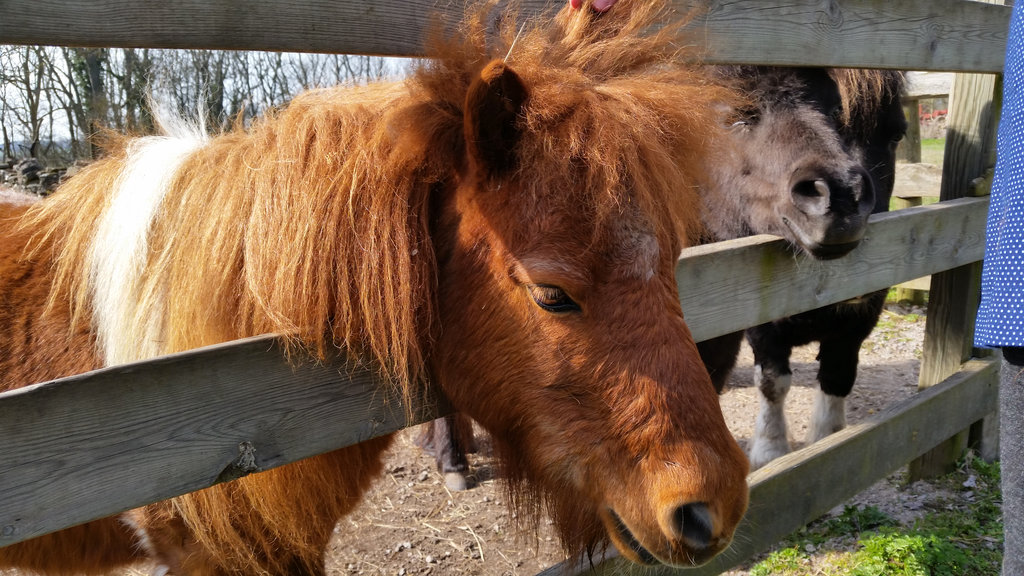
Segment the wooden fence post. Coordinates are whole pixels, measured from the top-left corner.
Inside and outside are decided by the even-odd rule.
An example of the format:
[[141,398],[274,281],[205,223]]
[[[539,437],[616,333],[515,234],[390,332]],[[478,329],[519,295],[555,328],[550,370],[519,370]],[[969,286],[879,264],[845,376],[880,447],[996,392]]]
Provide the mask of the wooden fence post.
[[897,148],[897,160],[910,163],[920,163],[922,159],[921,146],[920,113],[919,111],[920,97],[912,96],[904,99],[902,106],[907,123],[907,130],[903,139],[899,144]]
[[[993,74],[957,74],[952,90],[940,196],[940,201],[969,196],[972,180],[983,176],[995,163],[995,141],[1001,98],[1001,79]],[[981,261],[933,275],[931,284],[919,384],[920,389],[932,386],[955,372],[972,356],[974,324],[980,293]],[[968,446],[970,430],[965,430],[909,464],[909,481],[949,472]],[[988,436],[992,434],[983,434],[984,426],[976,426],[976,434]],[[990,453],[991,447],[982,447],[983,452]],[[986,0],[990,3],[1003,4],[998,1]]]

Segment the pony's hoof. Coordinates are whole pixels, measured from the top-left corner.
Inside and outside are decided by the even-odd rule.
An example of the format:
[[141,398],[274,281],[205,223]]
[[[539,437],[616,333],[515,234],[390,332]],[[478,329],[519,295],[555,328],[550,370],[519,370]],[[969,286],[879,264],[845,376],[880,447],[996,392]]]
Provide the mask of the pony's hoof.
[[465,476],[459,472],[448,472],[444,474],[445,484],[448,489],[453,492],[464,491],[468,489],[468,483]]

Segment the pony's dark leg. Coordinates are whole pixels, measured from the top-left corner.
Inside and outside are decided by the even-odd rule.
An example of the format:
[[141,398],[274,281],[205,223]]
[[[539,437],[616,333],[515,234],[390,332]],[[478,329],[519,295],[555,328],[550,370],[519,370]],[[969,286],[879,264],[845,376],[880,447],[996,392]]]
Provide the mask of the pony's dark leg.
[[716,391],[721,394],[735,365],[742,341],[744,332],[740,331],[710,339],[697,344],[698,350]]
[[750,469],[756,469],[789,452],[789,446],[784,408],[785,399],[791,386],[791,372],[789,360],[792,349],[791,339],[787,332],[785,324],[769,323],[748,329],[746,334],[754,355],[754,381],[760,393],[759,411],[749,449]]
[[807,442],[814,443],[846,427],[845,406],[845,398],[851,391],[856,378],[860,346],[863,339],[849,338],[832,338],[821,341],[818,357],[819,367],[817,378],[821,387],[815,399]]
[[444,477],[446,485],[450,490],[461,491],[468,488],[467,474],[468,468],[467,451],[472,451],[472,423],[467,417],[459,413],[455,413],[425,424],[422,428],[416,442],[423,450],[434,457],[438,468]]
[[865,296],[853,304],[841,304],[836,306],[831,319],[833,327],[828,334],[823,333],[818,354],[819,368],[817,376],[820,386],[820,390],[815,400],[807,443],[816,442],[846,427],[845,400],[853,388],[857,375],[860,348],[875,326],[883,308],[887,291],[882,290]]

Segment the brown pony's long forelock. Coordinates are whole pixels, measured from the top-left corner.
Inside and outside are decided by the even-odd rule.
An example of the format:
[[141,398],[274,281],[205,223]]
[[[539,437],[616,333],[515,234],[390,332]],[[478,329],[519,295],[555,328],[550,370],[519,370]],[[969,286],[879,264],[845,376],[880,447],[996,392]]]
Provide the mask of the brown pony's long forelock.
[[[471,13],[457,37],[431,41],[432,55],[402,87],[315,91],[299,97],[286,109],[254,123],[247,132],[235,131],[216,138],[189,157],[173,182],[150,233],[150,253],[139,292],[144,313],[165,316],[165,353],[265,332],[289,335],[297,350],[321,359],[339,349],[374,362],[407,395],[426,378],[426,362],[437,327],[436,265],[429,235],[430,194],[443,187],[463,160],[462,105],[470,81],[491,58],[505,58],[531,91],[520,121],[524,133],[517,151],[519,165],[529,168],[535,190],[544,191],[549,183],[579,180],[577,190],[563,199],[565,211],[587,206],[599,221],[628,209],[654,215],[652,234],[685,245],[699,236],[697,190],[703,158],[713,155],[719,142],[706,139],[721,122],[717,109],[735,98],[692,66],[680,64],[679,25],[642,33],[667,15],[653,3],[622,2],[604,18],[585,10],[563,10],[556,20],[520,28],[511,14],[503,18],[497,35],[489,35],[488,7]],[[53,201],[36,206],[26,225],[43,227],[39,247],[52,247],[57,257],[54,302],[71,301],[78,318],[89,319],[89,280],[82,276],[94,222],[104,208],[104,187],[113,183],[122,153],[115,153]],[[239,500],[257,502],[285,486],[260,487],[259,476],[228,489],[218,488],[179,498],[175,506],[208,548],[245,565],[288,571],[245,544],[246,530],[214,518],[230,517]],[[510,487],[510,500],[532,519],[545,507],[558,522],[567,551],[590,550],[605,538],[593,515],[524,480],[535,472],[508,447],[499,449]],[[293,511],[264,511],[263,545],[278,541],[297,550],[315,547],[288,526],[301,525],[304,505]],[[312,493],[307,504],[344,508],[345,494],[332,503]]]

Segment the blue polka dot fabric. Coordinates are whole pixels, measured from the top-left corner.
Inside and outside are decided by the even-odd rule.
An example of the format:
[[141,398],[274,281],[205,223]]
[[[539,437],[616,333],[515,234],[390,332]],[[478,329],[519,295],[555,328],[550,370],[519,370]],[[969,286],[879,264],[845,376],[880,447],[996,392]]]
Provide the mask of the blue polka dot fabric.
[[1013,8],[1004,71],[1003,109],[997,136],[997,159],[986,228],[986,243],[982,277],[982,299],[976,322],[975,345],[986,347],[1024,347],[1024,2],[1016,2]]

